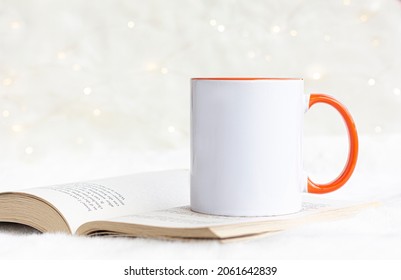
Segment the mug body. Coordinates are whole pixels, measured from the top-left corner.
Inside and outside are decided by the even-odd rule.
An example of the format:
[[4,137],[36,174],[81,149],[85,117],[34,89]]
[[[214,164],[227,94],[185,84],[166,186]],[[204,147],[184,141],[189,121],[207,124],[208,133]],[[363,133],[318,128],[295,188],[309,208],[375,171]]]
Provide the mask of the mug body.
[[304,112],[307,110],[308,96],[304,94],[303,79],[291,78],[287,79],[261,78],[250,79],[210,78],[193,78],[191,84],[191,209],[197,212],[219,215],[238,216],[267,216],[293,213],[301,210],[301,193],[305,187],[307,179],[303,172],[302,145]]

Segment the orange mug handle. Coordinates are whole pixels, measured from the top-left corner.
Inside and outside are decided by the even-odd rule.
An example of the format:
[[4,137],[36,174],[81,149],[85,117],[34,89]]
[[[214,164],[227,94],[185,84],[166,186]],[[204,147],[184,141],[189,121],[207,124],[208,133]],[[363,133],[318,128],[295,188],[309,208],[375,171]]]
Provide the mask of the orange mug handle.
[[351,176],[355,168],[357,160],[358,154],[358,136],[355,124],[353,119],[346,107],[337,100],[332,97],[328,95],[322,94],[311,94],[309,102],[309,108],[317,103],[325,103],[333,107],[340,113],[342,117],[345,122],[347,128],[349,141],[349,150],[347,162],[344,168],[341,173],[337,178],[330,182],[325,184],[317,184],[313,182],[309,177],[308,182],[307,189],[309,193],[316,193],[321,194],[331,192],[336,190],[343,186],[348,180]]

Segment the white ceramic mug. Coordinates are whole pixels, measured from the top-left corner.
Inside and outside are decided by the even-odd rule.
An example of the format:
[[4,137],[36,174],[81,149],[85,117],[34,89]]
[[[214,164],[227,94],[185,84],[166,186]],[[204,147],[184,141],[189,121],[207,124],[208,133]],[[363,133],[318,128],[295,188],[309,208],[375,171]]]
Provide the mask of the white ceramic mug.
[[[301,192],[306,191],[313,193],[326,193],[340,188],[350,177],[356,164],[358,149],[358,138],[354,122],[347,109],[334,98],[323,94],[313,94],[309,95],[304,93],[304,81],[300,78],[192,78],[191,83],[191,209],[197,212],[219,215],[240,216],[267,216],[293,213],[301,210]],[[350,143],[348,160],[341,174],[332,182],[325,184],[317,184],[308,179],[303,170],[302,146],[304,114],[310,106],[319,102],[326,103],[334,107],[342,116],[347,126]]]

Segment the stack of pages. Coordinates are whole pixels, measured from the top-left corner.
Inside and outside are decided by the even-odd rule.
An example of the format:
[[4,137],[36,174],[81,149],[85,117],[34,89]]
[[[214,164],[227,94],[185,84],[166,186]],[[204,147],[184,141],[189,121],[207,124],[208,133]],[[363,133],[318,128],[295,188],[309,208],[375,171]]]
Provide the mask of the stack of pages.
[[6,192],[0,193],[0,221],[18,223],[30,226],[42,232],[62,232],[81,235],[105,235],[139,237],[177,238],[216,239],[221,241],[247,238],[274,233],[308,223],[342,218],[353,214],[362,209],[377,204],[372,202],[356,203],[342,202],[325,199],[320,195],[305,194],[303,198],[303,209],[299,213],[287,215],[270,217],[234,217],[207,215],[191,211],[189,207],[189,171],[181,170],[155,172],[142,173],[106,179],[27,189],[17,192]]

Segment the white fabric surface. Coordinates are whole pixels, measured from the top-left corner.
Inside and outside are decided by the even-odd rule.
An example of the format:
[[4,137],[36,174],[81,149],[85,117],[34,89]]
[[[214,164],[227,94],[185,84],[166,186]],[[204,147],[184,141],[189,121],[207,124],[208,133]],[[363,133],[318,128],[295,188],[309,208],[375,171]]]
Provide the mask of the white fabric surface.
[[[61,234],[39,234],[27,227],[5,224],[0,224],[0,258],[7,259],[141,259],[241,259],[256,259],[260,258],[281,259],[382,259],[401,258],[401,200],[400,151],[401,135],[383,135],[379,137],[369,136],[361,136],[360,159],[354,175],[347,185],[341,190],[329,195],[336,198],[358,199],[367,198],[383,200],[383,206],[366,210],[354,217],[333,222],[325,222],[308,225],[274,235],[253,240],[224,244],[214,241],[180,241],[134,238],[80,237]],[[162,153],[147,157],[130,154],[124,160],[111,158],[108,162],[95,157],[87,160],[78,168],[75,162],[64,162],[59,170],[53,169],[50,164],[36,165],[34,169],[22,166],[9,166],[10,173],[24,176],[8,176],[3,172],[0,177],[2,182],[0,190],[17,189],[16,184],[28,186],[69,181],[79,178],[118,175],[116,171],[108,167],[118,164],[123,172],[128,170],[128,166],[143,166],[143,170],[183,167],[187,167],[188,157],[188,150]],[[332,137],[320,137],[305,139],[305,165],[316,181],[327,180],[334,174],[333,168],[343,165],[341,139]],[[80,173],[72,174],[73,170]]]

